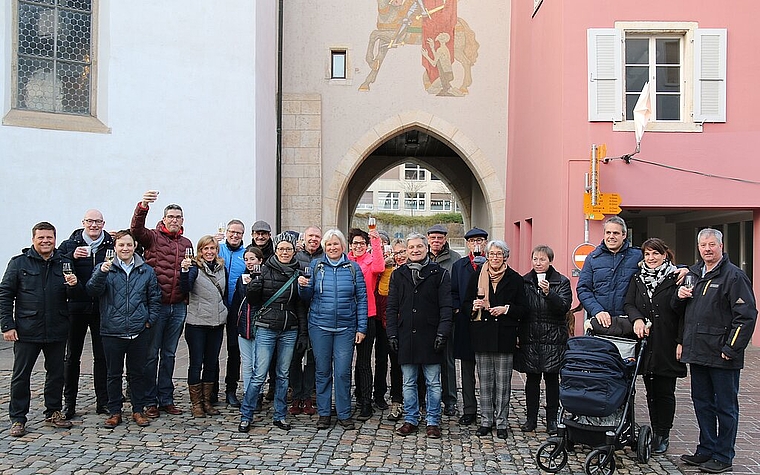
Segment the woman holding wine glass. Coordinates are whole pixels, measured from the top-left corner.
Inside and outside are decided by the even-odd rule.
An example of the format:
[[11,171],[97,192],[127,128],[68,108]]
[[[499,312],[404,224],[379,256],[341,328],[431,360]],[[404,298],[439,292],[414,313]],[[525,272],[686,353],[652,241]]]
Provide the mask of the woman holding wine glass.
[[559,372],[563,362],[569,333],[567,324],[566,315],[572,304],[573,295],[569,279],[557,271],[553,266],[554,252],[549,246],[539,245],[532,250],[532,270],[523,276],[526,296],[529,306],[529,312],[520,324],[519,339],[519,349],[515,366],[517,370],[526,374],[525,392],[527,419],[520,427],[523,432],[533,432],[537,426],[540,398],[540,389],[542,376],[545,384],[546,404],[546,431],[550,434],[557,433],[557,418],[559,406]]
[[223,260],[218,255],[219,246],[214,236],[206,235],[199,239],[197,246],[197,256],[193,258],[187,256],[181,261],[180,290],[189,295],[185,333],[189,353],[188,382],[193,417],[204,417],[208,415],[220,415],[219,411],[212,406],[211,399],[215,384],[218,380],[219,367],[218,363],[227,315],[225,300],[227,278]]
[[651,427],[654,433],[652,448],[653,453],[660,454],[668,450],[669,442],[669,432],[673,424],[676,405],[675,390],[677,378],[685,377],[687,373],[686,366],[677,359],[680,354],[679,331],[679,324],[681,317],[671,306],[671,299],[676,291],[679,275],[676,267],[673,263],[674,255],[662,239],[650,238],[641,245],[644,258],[639,264],[639,270],[632,279],[627,292],[624,309],[638,338],[648,337],[639,372],[644,376]]
[[481,265],[471,277],[466,295],[464,309],[471,317],[469,328],[480,382],[481,423],[476,433],[479,437],[490,434],[495,423],[498,438],[506,439],[508,434],[508,418],[514,353],[516,349],[518,324],[528,310],[522,277],[507,265],[510,249],[504,241],[495,240],[489,242],[486,247],[486,262]]

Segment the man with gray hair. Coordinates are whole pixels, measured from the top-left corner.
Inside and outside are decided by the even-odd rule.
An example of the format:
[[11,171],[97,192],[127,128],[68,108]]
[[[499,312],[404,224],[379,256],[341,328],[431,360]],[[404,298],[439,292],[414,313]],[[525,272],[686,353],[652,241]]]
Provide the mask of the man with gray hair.
[[723,237],[720,231],[706,227],[699,232],[697,240],[701,261],[689,268],[691,279],[684,281],[673,298],[673,307],[684,311],[682,346],[677,347],[677,358],[691,367],[691,394],[695,413],[700,431],[696,453],[682,455],[681,459],[687,464],[700,467],[701,472],[720,473],[731,470],[738,425],[739,411],[738,397],[740,372],[744,365],[744,353],[753,333],[757,315],[756,302],[751,283],[746,274],[729,260],[728,254],[723,251]]
[[578,298],[588,314],[588,318],[596,318],[599,324],[606,328],[612,324],[612,317],[624,315],[624,306],[627,289],[631,279],[638,269],[638,264],[643,258],[642,251],[638,248],[632,247],[627,240],[627,227],[625,221],[617,216],[612,216],[604,222],[604,238],[597,248],[588,255],[582,268],[576,289]]
[[419,370],[423,372],[427,388],[426,435],[431,438],[440,438],[441,398],[441,355],[451,330],[451,285],[449,273],[438,264],[429,260],[426,236],[412,232],[406,239],[408,262],[391,274],[387,307],[387,333],[390,351],[397,352],[403,375],[403,386],[405,422],[396,432],[403,437],[417,432],[420,417],[417,385]]

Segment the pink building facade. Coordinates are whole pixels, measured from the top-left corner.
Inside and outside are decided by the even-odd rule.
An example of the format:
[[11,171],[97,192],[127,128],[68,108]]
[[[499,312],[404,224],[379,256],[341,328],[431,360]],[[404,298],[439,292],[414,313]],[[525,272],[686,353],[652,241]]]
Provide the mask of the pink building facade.
[[[606,144],[608,158],[633,153],[636,146],[632,110],[646,81],[653,88],[651,115],[638,152],[628,164],[622,158],[599,163],[599,192],[620,194],[620,216],[626,220],[633,245],[640,245],[647,237],[661,237],[674,249],[678,263],[691,264],[697,259],[696,233],[707,225],[724,231],[724,246],[732,261],[748,273],[759,295],[760,259],[760,164],[755,158],[760,138],[760,127],[754,115],[760,108],[760,98],[754,74],[760,69],[757,47],[756,2],[749,0],[732,1],[730,8],[719,2],[684,0],[665,2],[610,2],[606,0],[577,0],[570,2],[512,0],[509,94],[506,238],[514,248],[512,266],[525,273],[530,267],[530,249],[537,244],[548,244],[556,251],[555,267],[577,282],[572,251],[586,240],[597,245],[602,239],[602,220],[585,220],[584,195],[587,188],[592,144]],[[753,344],[760,345],[760,330],[756,330]]]

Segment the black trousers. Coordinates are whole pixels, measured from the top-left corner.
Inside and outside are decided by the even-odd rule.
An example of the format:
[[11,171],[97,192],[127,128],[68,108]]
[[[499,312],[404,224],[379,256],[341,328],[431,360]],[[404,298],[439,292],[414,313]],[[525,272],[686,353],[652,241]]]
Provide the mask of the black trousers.
[[381,326],[381,322],[374,318],[368,318],[367,327],[367,333],[363,341],[357,346],[356,361],[355,365],[356,397],[358,403],[362,405],[371,404],[373,379],[371,359],[376,333],[376,324]]
[[676,406],[675,390],[676,384],[676,378],[651,374],[646,374],[643,379],[645,384],[647,401],[652,429],[656,435],[669,436],[669,432],[673,425]]
[[238,343],[237,320],[237,312],[230,311],[227,318],[226,331],[227,343],[226,341],[227,355],[225,383],[227,393],[233,393],[237,391],[238,382],[240,378],[241,364],[241,357]]
[[185,324],[185,337],[188,347],[189,358],[187,384],[192,385],[203,382],[210,383],[218,382],[219,368],[219,358],[224,332],[224,325],[214,326]]
[[98,313],[91,314],[72,314],[70,320],[70,329],[67,344],[64,368],[64,397],[65,405],[71,409],[75,408],[78,393],[81,364],[81,358],[88,329],[90,330],[93,359],[93,377],[97,408],[107,405],[108,400],[106,364],[100,332],[100,318]]
[[540,383],[543,374],[546,390],[546,419],[556,421],[559,407],[559,373],[527,373],[525,389],[527,418],[530,420],[537,420],[539,408],[540,390]]
[[122,387],[123,370],[126,360],[127,374],[130,386],[130,399],[133,412],[142,412],[146,404],[145,395],[147,389],[148,379],[146,375],[146,363],[151,341],[150,330],[145,330],[133,339],[104,336],[103,339],[107,373],[108,409],[110,414],[121,413],[123,404]]
[[9,414],[11,422],[20,422],[26,424],[30,406],[31,388],[30,390],[31,374],[40,352],[44,353],[44,366],[46,372],[44,390],[45,417],[50,417],[53,413],[62,409],[62,396],[64,381],[64,360],[66,345],[66,341],[43,343],[16,341],[14,345],[14,359],[10,393]]

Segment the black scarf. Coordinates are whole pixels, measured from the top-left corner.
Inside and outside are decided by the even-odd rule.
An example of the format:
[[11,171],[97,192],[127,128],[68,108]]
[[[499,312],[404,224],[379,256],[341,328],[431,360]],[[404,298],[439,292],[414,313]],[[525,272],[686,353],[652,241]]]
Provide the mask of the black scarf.
[[418,262],[408,262],[406,265],[410,268],[414,285],[418,285],[423,279],[420,274],[420,270],[429,264],[430,260],[427,255],[422,261]]
[[639,262],[640,271],[638,279],[645,285],[649,298],[651,299],[653,294],[656,289],[664,280],[667,276],[676,270],[676,267],[667,258],[661,265],[653,269],[649,268],[643,260]]

